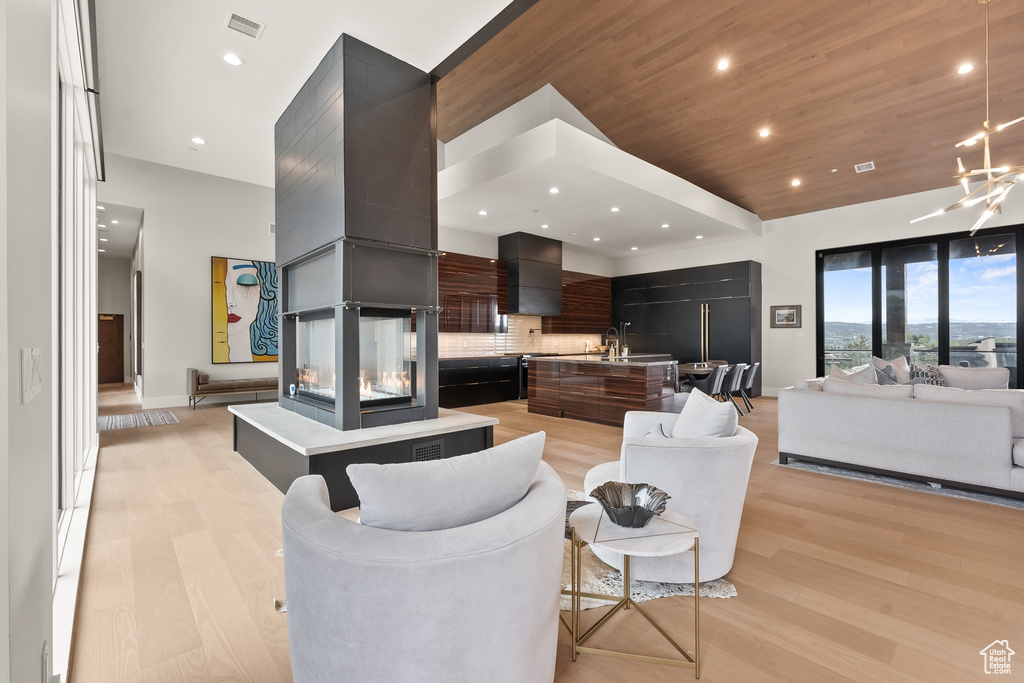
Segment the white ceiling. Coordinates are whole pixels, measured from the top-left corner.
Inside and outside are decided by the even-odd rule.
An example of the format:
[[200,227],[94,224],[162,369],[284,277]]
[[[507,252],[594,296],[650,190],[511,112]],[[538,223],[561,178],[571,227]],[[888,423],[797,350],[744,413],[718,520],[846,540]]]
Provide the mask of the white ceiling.
[[[96,0],[100,90],[104,143],[107,152],[272,187],[274,183],[273,125],[306,79],[341,34],[347,33],[428,72],[433,69],[506,6],[510,0],[447,0],[438,3],[419,0],[293,0],[284,3],[270,0],[175,0],[169,3],[150,0]],[[225,27],[231,12],[266,25],[259,41]],[[243,67],[231,67],[221,58],[230,51],[246,60]],[[195,145],[190,141],[195,135],[207,140],[207,145]]]
[[100,258],[130,258],[137,240],[139,230],[143,217],[143,210],[138,208],[101,202],[104,211],[97,210],[97,224],[98,248],[105,251],[97,253]]

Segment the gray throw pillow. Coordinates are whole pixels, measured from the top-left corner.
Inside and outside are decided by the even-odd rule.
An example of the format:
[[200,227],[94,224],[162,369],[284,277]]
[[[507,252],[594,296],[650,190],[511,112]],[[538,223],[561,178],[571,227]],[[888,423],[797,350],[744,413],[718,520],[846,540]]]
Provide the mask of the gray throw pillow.
[[890,364],[882,368],[875,367],[877,383],[880,385],[894,385],[899,384],[894,367]]
[[546,433],[538,432],[482,451],[438,460],[392,464],[349,464],[346,470],[359,498],[361,523],[366,526],[402,531],[428,531],[458,527],[493,517],[518,503],[526,494],[536,475],[543,452]]

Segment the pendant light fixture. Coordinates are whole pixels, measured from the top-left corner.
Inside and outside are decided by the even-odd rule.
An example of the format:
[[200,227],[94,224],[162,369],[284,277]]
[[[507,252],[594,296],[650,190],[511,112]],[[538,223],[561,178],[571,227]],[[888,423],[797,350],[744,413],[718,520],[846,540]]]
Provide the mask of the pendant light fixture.
[[[990,126],[989,95],[989,5],[991,0],[978,0],[985,8],[985,119],[982,132],[956,144],[955,148],[970,147],[983,140],[983,168],[967,170],[961,158],[957,157],[958,177],[966,195],[950,206],[911,221],[913,223],[961,208],[969,208],[984,202],[986,207],[970,229],[971,236],[994,215],[1001,212],[1001,207],[1007,196],[1014,186],[1024,178],[1024,166],[1013,166],[993,167],[991,161],[990,136],[1024,120],[1024,116],[994,127]],[[983,179],[984,183],[974,190],[970,190],[969,182]]]

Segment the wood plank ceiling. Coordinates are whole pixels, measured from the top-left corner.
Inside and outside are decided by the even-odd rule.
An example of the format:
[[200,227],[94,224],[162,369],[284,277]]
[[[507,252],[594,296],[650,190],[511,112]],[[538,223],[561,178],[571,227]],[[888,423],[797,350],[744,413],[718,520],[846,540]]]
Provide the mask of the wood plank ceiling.
[[[984,116],[984,7],[975,0],[773,0],[736,0],[717,2],[684,0],[542,0],[438,83],[438,137],[447,142],[550,82],[619,147],[751,211],[765,220],[955,185],[956,157],[961,153],[968,167],[981,168],[981,145],[961,152],[953,144],[980,131]],[[993,125],[1024,115],[1024,1],[991,0],[991,115]],[[992,137],[993,164],[1024,163],[1024,123]],[[856,175],[853,165],[873,160],[878,170]],[[976,65],[968,75],[956,74],[963,61]],[[724,72],[715,67],[721,57],[732,63]],[[757,134],[764,126],[772,132],[766,139]]]

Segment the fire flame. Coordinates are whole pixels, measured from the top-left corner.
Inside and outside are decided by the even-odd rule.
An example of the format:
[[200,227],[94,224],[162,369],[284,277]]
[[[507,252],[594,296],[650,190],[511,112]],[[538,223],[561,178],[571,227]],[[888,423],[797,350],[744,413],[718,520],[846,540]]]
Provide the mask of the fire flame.
[[299,382],[312,386],[318,385],[318,371],[308,368],[302,368],[297,371],[297,378]]
[[361,399],[369,399],[373,398],[373,391],[375,388],[378,392],[394,395],[402,395],[410,393],[411,385],[411,381],[407,372],[400,372],[383,372],[380,381],[375,384],[365,379],[362,373],[359,378],[359,393]]

